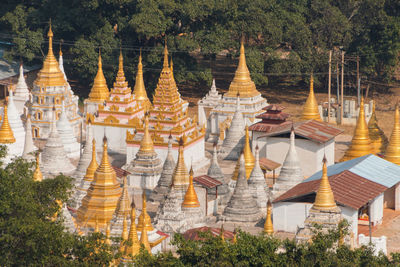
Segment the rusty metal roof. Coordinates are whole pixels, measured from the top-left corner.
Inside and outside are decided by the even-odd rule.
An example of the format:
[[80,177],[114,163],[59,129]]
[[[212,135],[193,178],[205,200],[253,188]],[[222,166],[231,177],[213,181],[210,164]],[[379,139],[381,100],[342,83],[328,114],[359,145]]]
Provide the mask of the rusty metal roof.
[[193,178],[193,180],[194,182],[203,186],[209,189],[211,189],[220,185],[222,185],[223,184],[219,181],[207,175],[201,175],[203,176],[198,176]]
[[281,111],[285,109],[285,106],[277,104],[272,104],[268,105],[263,108],[262,109],[262,110],[271,111]]
[[[310,140],[319,143],[324,143],[334,138],[343,132],[343,130],[335,127],[326,123],[312,120],[305,121],[294,123],[294,128],[295,134],[299,136]],[[292,125],[292,122],[287,124],[282,124],[278,126],[273,128],[263,136],[275,136],[283,134],[290,133]]]
[[[201,238],[199,236],[199,232],[205,233],[207,232],[211,232],[212,235],[216,237],[216,236],[220,236],[221,230],[220,228],[215,228],[204,226],[205,227],[201,227],[187,230],[183,235],[186,240],[201,240]],[[227,239],[233,239],[234,235],[234,233],[230,231],[224,230],[224,238]]]
[[270,171],[274,170],[280,167],[281,165],[281,164],[266,158],[260,158],[259,160],[260,166],[262,169]]
[[289,121],[285,121],[279,124],[274,123],[264,122],[260,121],[262,122],[258,122],[248,127],[250,131],[265,132],[267,133],[273,131],[275,128],[280,127],[287,124],[290,125],[292,125],[293,124]]
[[[339,204],[350,207],[357,210],[382,193],[389,188],[379,184],[362,177],[347,170],[337,174],[333,175],[328,178],[336,201]],[[283,194],[273,201],[275,203],[280,202],[301,200],[305,198],[313,202],[321,180],[317,180],[302,182]]]
[[115,172],[116,172],[116,176],[119,178],[122,178],[130,174],[131,174],[131,173],[118,167],[114,166],[112,166]]
[[280,112],[278,113],[266,112],[256,116],[256,118],[259,118],[265,120],[280,121],[284,121],[291,116],[287,113]]

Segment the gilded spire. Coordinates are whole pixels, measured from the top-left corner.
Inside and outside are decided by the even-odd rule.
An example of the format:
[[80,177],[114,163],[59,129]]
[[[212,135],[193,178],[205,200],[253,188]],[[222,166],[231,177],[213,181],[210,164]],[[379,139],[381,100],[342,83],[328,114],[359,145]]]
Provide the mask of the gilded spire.
[[145,250],[150,254],[152,254],[151,251],[150,243],[149,243],[147,230],[145,229],[141,232],[140,243],[140,244],[144,246]]
[[248,179],[255,165],[255,158],[251,150],[250,146],[249,137],[249,132],[248,127],[246,124],[245,131],[245,144],[243,150],[245,160],[246,178]]
[[98,166],[98,171],[104,173],[111,173],[115,174],[115,172],[111,166],[108,156],[108,148],[107,139],[105,136],[103,139],[103,149],[102,158],[99,168]]
[[315,209],[322,210],[329,210],[337,208],[337,207],[331,187],[328,178],[327,171],[326,158],[325,156],[323,160],[322,177],[320,183],[319,188],[316,194],[315,201],[313,205],[314,210]]
[[118,70],[117,77],[124,77],[124,81],[125,79],[123,65],[123,60],[122,49],[120,49],[119,61],[119,65]]
[[232,241],[233,244],[236,244],[237,242],[237,230],[235,226],[234,231],[234,235]]
[[360,109],[355,130],[350,146],[341,160],[342,161],[350,160],[359,157],[366,155],[373,152],[373,149],[369,137],[369,133],[367,125],[365,118],[364,104],[364,100],[365,99],[361,98]]
[[43,180],[43,176],[41,170],[40,171],[40,166],[39,153],[36,153],[36,166],[35,170],[33,174],[33,180],[35,181],[39,181],[39,182]]
[[393,129],[388,146],[387,146],[384,158],[389,161],[396,164],[400,165],[400,124],[399,120],[400,118],[399,109],[399,105],[397,104],[396,106],[394,120],[394,124]]
[[51,22],[48,33],[49,42],[48,49],[48,53],[43,64],[43,66],[39,73],[38,72],[37,78],[34,83],[39,86],[43,87],[50,86],[64,86],[66,83],[64,76],[59,67],[59,65],[54,55],[52,42],[53,40],[53,33],[51,27]]
[[[121,237],[122,239],[120,245],[120,251],[124,251],[125,242],[128,240],[128,236],[127,223],[126,216],[124,216],[123,223],[123,229]],[[133,224],[135,224],[134,222],[133,220]],[[132,226],[132,223],[131,224]]]
[[95,171],[97,170],[98,166],[97,160],[96,157],[96,148],[95,144],[96,142],[94,137],[92,140],[92,159],[87,169],[86,173],[84,177],[84,179],[88,181],[92,181],[94,178]]
[[103,73],[102,66],[102,60],[100,51],[99,49],[98,66],[98,70],[92,87],[89,96],[89,100],[98,102],[102,102],[106,100],[108,98],[109,94],[109,90]]
[[185,163],[184,159],[183,142],[182,138],[180,138],[179,143],[178,159],[177,162],[172,178],[172,185],[176,188],[178,187],[182,189],[186,189],[186,187],[189,183],[189,177],[187,169]]
[[136,226],[135,222],[136,216],[135,211],[135,207],[136,206],[132,205],[131,214],[131,224],[129,232],[128,241],[130,241],[130,244],[125,247],[123,260],[131,260],[131,255],[136,256],[140,251],[140,244],[138,238]]
[[184,197],[184,201],[182,203],[182,208],[191,208],[200,207],[200,205],[196,192],[194,188],[193,181],[193,170],[191,167],[189,181],[189,185],[185,195]]
[[144,231],[153,231],[154,229],[151,223],[151,219],[147,212],[147,210],[146,195],[145,190],[143,190],[142,195],[142,211],[138,219],[137,230],[142,232],[142,235]]
[[142,152],[147,153],[154,152],[154,148],[152,139],[149,133],[149,115],[147,114],[145,114],[144,127],[144,132],[140,145],[139,151]]
[[3,122],[0,128],[0,144],[8,144],[15,143],[16,141],[12,130],[9,124],[8,117],[8,110],[7,103],[5,103],[4,110],[3,118]]
[[224,233],[225,231],[222,223],[220,230],[220,237],[222,242],[226,242],[225,241]]
[[142,55],[140,50],[138,68],[138,72],[137,70],[135,84],[133,94],[134,92],[135,98],[136,100],[141,102],[144,106],[145,110],[149,109],[151,104],[148,98],[144,83],[143,74]]
[[105,242],[106,244],[111,246],[112,242],[111,244],[110,235],[110,224],[107,224],[106,231],[106,238]]
[[310,82],[310,88],[308,97],[305,104],[303,108],[302,117],[303,120],[309,120],[313,119],[319,121],[321,121],[321,119],[316,98],[314,94],[314,81],[313,76],[311,73]]
[[274,233],[272,219],[272,205],[270,199],[268,199],[267,206],[267,211],[266,220],[264,226],[264,233],[269,234],[267,235],[272,235]]
[[131,200],[129,194],[128,187],[127,178],[128,177],[124,176],[123,181],[123,186],[122,193],[116,208],[115,213],[115,214],[119,215],[123,215],[124,217],[129,216],[129,215],[131,211],[130,205],[131,207]]
[[168,52],[167,43],[165,39],[164,54],[163,70],[161,71],[165,71],[169,69],[168,62]]
[[250,73],[247,66],[246,61],[244,44],[244,40],[242,37],[240,48],[240,53],[238,66],[233,80],[230,85],[229,89],[226,95],[230,97],[235,97],[239,93],[241,97],[254,97],[261,94],[257,90],[253,81],[251,80]]
[[378,125],[376,116],[375,107],[375,101],[373,101],[372,113],[370,119],[368,123],[369,137],[370,138],[373,149],[372,153],[376,154],[384,152],[388,142],[387,138],[384,133],[380,128]]

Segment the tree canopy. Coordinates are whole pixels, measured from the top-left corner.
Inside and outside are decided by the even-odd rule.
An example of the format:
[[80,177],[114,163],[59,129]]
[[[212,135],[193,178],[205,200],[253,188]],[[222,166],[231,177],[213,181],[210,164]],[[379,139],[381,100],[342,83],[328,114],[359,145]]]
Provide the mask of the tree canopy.
[[176,80],[180,83],[191,83],[197,86],[209,85],[211,81],[211,72],[210,67],[198,64],[195,57],[200,56],[213,59],[217,53],[226,50],[233,56],[237,55],[240,36],[245,35],[247,42],[247,60],[253,78],[257,85],[266,85],[269,77],[282,74],[327,73],[328,50],[334,47],[342,47],[348,54],[360,56],[362,72],[370,77],[382,80],[389,80],[399,59],[400,45],[400,3],[395,0],[296,0],[265,0],[185,1],[163,0],[79,0],[61,1],[55,0],[37,1],[14,0],[3,3],[0,13],[0,40],[11,42],[13,47],[5,53],[7,58],[28,61],[41,61],[46,53],[46,36],[49,18],[52,19],[55,43],[62,43],[68,75],[86,86],[79,94],[86,97],[97,69],[97,48],[102,47],[103,67],[109,86],[113,82],[116,72],[119,48],[122,47],[125,58],[125,70],[128,80],[132,84],[134,80],[139,49],[143,48],[145,79],[147,89],[151,92],[154,88],[161,66],[162,45],[166,39],[174,62]]

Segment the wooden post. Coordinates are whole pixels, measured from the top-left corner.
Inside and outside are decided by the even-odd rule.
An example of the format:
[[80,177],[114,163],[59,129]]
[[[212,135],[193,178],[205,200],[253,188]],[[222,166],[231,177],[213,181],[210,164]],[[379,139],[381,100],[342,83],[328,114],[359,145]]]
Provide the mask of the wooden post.
[[332,50],[330,50],[329,53],[329,68],[328,85],[328,123],[330,122],[331,110],[330,100],[331,98],[331,66],[332,54]]
[[360,85],[359,70],[359,56],[357,56],[357,94],[358,106],[360,106]]
[[[340,110],[340,94],[339,90],[340,92],[339,86],[340,88],[339,83],[339,67],[337,59],[336,61],[336,77],[337,87],[336,85],[337,91],[337,101],[338,107]],[[340,115],[338,111],[341,111],[339,110],[337,110],[336,119],[337,124],[341,123],[340,122]]]
[[341,125],[343,121],[344,107],[344,52],[342,49],[341,54]]

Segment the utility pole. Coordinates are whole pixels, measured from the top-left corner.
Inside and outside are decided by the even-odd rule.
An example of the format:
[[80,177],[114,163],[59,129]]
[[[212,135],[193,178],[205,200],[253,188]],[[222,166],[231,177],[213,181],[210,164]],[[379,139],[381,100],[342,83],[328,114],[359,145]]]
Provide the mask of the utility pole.
[[331,66],[332,54],[332,50],[330,50],[329,53],[329,68],[328,85],[328,123],[330,122],[331,110],[331,102],[330,104],[331,96]]
[[341,54],[341,123],[342,125],[344,110],[344,52],[342,49]]
[[357,94],[358,106],[360,106],[360,85],[359,70],[359,56],[357,56]]

